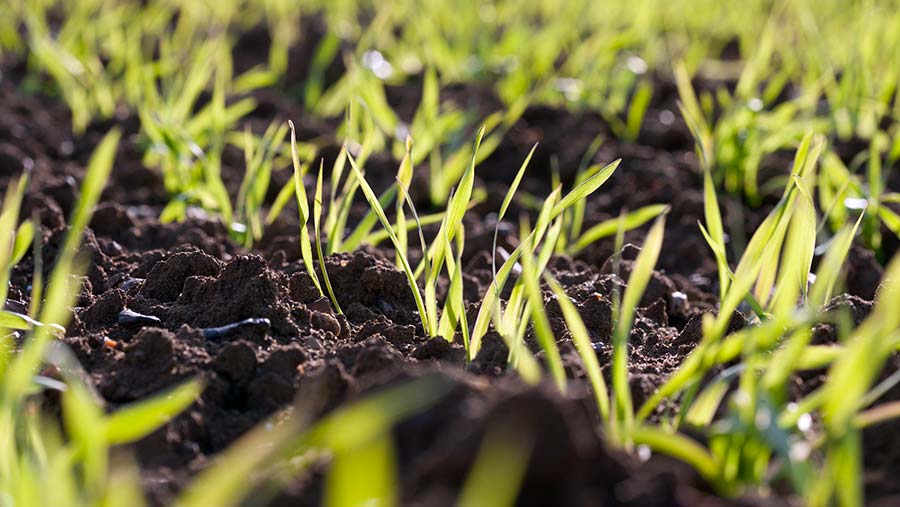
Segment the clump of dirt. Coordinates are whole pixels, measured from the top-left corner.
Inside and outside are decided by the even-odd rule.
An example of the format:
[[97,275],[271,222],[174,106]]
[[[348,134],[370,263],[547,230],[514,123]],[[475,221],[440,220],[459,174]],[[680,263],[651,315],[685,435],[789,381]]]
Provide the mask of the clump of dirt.
[[405,275],[387,260],[369,255],[361,251],[347,254],[337,254],[329,257],[325,264],[334,292],[339,295],[338,302],[344,310],[349,320],[354,323],[363,323],[382,315],[393,322],[407,324],[415,322],[419,319],[414,313],[415,303]]

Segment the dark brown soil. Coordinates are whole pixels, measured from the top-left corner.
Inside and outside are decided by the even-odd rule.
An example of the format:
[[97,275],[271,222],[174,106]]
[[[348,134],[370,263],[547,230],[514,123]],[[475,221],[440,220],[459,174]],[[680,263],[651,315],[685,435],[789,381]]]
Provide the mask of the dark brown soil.
[[[461,344],[424,338],[404,275],[394,267],[390,249],[372,248],[329,256],[325,264],[344,313],[339,316],[316,291],[298,259],[296,215],[286,211],[255,249],[246,251],[229,240],[225,226],[198,209],[182,224],[162,224],[156,219],[167,198],[160,175],[142,167],[136,141],[138,122],[129,115],[93,125],[84,136],[73,136],[65,107],[53,97],[29,95],[21,91],[22,63],[7,62],[0,73],[0,186],[26,169],[33,173],[23,214],[40,213],[46,265],[50,265],[65,231],[65,217],[74,204],[86,161],[102,134],[114,123],[126,130],[114,170],[83,246],[92,257],[74,319],[65,337],[110,410],[192,377],[203,377],[207,386],[200,400],[181,416],[134,446],[152,504],[163,505],[218,453],[254,425],[300,396],[323,396],[317,416],[389,384],[437,371],[455,386],[437,406],[400,424],[395,430],[404,505],[451,505],[472,463],[486,426],[511,417],[537,437],[519,505],[701,506],[790,505],[784,498],[726,500],[718,497],[689,467],[658,455],[645,462],[606,447],[581,364],[553,298],[547,294],[547,307],[572,383],[564,396],[549,385],[528,387],[506,370],[507,348],[497,336],[489,333],[477,358],[467,365]],[[511,179],[534,141],[542,142],[521,190],[542,196],[549,189],[551,156],[558,160],[564,182],[570,183],[584,151],[599,133],[607,136],[595,162],[624,159],[619,171],[587,204],[587,226],[615,216],[622,210],[663,202],[671,205],[663,253],[640,307],[631,340],[631,382],[636,404],[641,402],[675,369],[700,338],[699,314],[715,310],[716,267],[696,225],[702,214],[702,189],[689,134],[682,123],[662,124],[661,111],[675,112],[671,86],[660,86],[669,95],[657,93],[638,144],[616,142],[600,116],[546,107],[529,107],[497,151],[477,169],[479,184],[489,189],[489,199],[466,216],[466,298],[476,305],[490,280],[489,252],[495,213]],[[554,257],[549,269],[576,302],[604,366],[610,358],[611,292],[625,282],[608,267],[613,241],[594,244],[576,258]],[[866,433],[867,486],[872,504],[891,505],[900,500],[893,478],[900,470],[900,443],[883,427]],[[281,91],[256,94],[260,104],[250,121],[292,118],[303,138],[331,138],[333,125],[312,120]],[[846,299],[859,317],[867,314],[882,267],[863,249],[852,250]],[[321,472],[312,472],[276,499],[276,505],[314,505],[321,496]],[[457,86],[444,95],[460,107],[486,109],[501,107],[498,99],[482,89]],[[761,221],[771,203],[752,210],[733,197],[722,198],[728,223],[742,223],[748,233]],[[26,303],[33,263],[30,253],[14,271],[9,304]],[[411,115],[418,98],[415,85],[389,90],[393,102]],[[373,181],[390,181],[397,165],[386,156],[377,156],[368,171]],[[242,161],[237,156],[223,168],[226,184],[234,191],[242,175]],[[769,160],[772,171],[787,172],[791,157],[785,153]],[[642,244],[644,229],[626,234],[627,243]],[[303,74],[289,76],[286,88],[303,82]],[[625,274],[636,248],[624,251]],[[833,330],[822,329],[816,337],[833,340]],[[507,233],[500,240],[512,248],[516,239]],[[812,375],[798,382],[812,385],[822,380]],[[742,315],[735,315],[734,326],[745,325]],[[334,142],[322,153],[336,153]]]

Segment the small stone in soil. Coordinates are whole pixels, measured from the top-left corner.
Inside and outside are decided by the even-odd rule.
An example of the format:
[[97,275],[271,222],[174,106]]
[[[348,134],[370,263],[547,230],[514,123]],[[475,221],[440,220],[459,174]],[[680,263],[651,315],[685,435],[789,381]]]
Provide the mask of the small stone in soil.
[[118,323],[127,326],[146,326],[157,325],[161,323],[161,321],[158,317],[150,315],[146,315],[135,312],[126,308],[121,311],[118,316]]
[[687,296],[685,293],[678,291],[671,293],[670,299],[671,305],[671,309],[674,313],[678,313],[683,312],[687,310],[688,304]]
[[239,332],[246,331],[251,331],[267,332],[271,326],[271,321],[267,318],[250,318],[237,322],[222,326],[202,329],[203,334],[205,339],[218,339],[225,338]]
[[333,312],[330,302],[328,298],[323,296],[307,306],[309,309],[316,312],[332,314]]

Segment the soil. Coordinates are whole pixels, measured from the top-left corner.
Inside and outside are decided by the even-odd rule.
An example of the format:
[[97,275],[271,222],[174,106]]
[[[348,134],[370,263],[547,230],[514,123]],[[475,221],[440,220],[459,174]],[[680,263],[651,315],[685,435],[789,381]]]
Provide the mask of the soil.
[[[207,386],[200,399],[178,418],[132,447],[141,466],[143,483],[153,505],[169,505],[176,493],[220,451],[253,426],[303,395],[327,400],[316,408],[318,417],[378,389],[427,374],[439,374],[454,386],[438,405],[401,423],[394,431],[404,505],[452,505],[488,426],[514,418],[521,430],[537,436],[518,505],[698,506],[795,505],[788,497],[721,499],[691,468],[658,454],[642,460],[605,446],[583,369],[553,297],[547,292],[547,308],[571,382],[565,395],[547,383],[531,388],[506,369],[507,348],[495,334],[488,334],[476,359],[467,365],[462,345],[424,337],[404,275],[394,267],[392,250],[382,246],[328,256],[325,265],[344,313],[334,313],[328,300],[319,297],[299,259],[296,213],[287,209],[256,246],[248,251],[229,240],[225,225],[196,208],[183,223],[161,224],[157,218],[167,198],[160,174],[143,167],[137,145],[138,120],[127,112],[93,125],[81,136],[70,132],[70,115],[57,97],[23,92],[24,63],[8,59],[0,68],[0,186],[27,169],[32,175],[22,216],[40,215],[45,266],[52,266],[89,155],[112,124],[125,129],[115,167],[83,244],[92,261],[65,342],[74,352],[109,411],[192,377],[203,377]],[[551,158],[557,162],[568,185],[582,156],[597,134],[606,139],[593,161],[624,160],[614,177],[588,200],[586,226],[616,216],[621,210],[657,203],[671,204],[663,252],[640,307],[631,338],[631,384],[638,405],[672,373],[700,339],[700,314],[715,311],[716,265],[695,224],[702,218],[702,187],[690,135],[677,113],[673,86],[662,78],[637,144],[617,141],[599,115],[543,106],[530,107],[494,153],[477,168],[478,185],[488,189],[488,199],[466,215],[465,295],[473,310],[490,280],[490,248],[496,213],[508,185],[534,141],[542,142],[521,189],[542,196],[549,190]],[[622,274],[612,273],[613,240],[603,240],[574,257],[556,256],[548,267],[575,302],[589,330],[602,365],[610,363],[611,291],[623,285],[637,247],[625,247]],[[866,489],[872,506],[899,503],[900,443],[892,437],[899,422],[865,431]],[[334,122],[312,120],[288,93],[303,82],[302,70],[277,89],[255,94],[260,106],[249,117],[255,129],[277,117],[297,122],[301,139],[327,139],[321,153],[335,156]],[[867,315],[883,269],[869,252],[855,247],[848,262],[846,292],[832,304],[848,306],[857,321]],[[322,467],[315,468],[274,500],[273,505],[315,505],[321,500]],[[502,107],[498,98],[482,87],[454,84],[441,96],[460,107],[482,111]],[[735,197],[722,196],[726,223],[743,225],[746,235],[764,218],[773,200],[751,209]],[[27,305],[33,262],[30,253],[13,271],[9,305]],[[389,99],[409,121],[418,101],[418,84],[388,88]],[[397,163],[386,155],[376,155],[366,173],[373,182],[390,182]],[[234,193],[243,173],[240,154],[225,158],[224,179]],[[779,153],[766,160],[764,174],[789,171],[791,154]],[[250,57],[266,36],[251,32],[239,46],[237,60]],[[412,194],[426,208],[426,167],[420,168]],[[807,392],[822,381],[822,371],[797,379],[797,392]],[[514,248],[513,222],[502,227],[501,246]],[[626,234],[628,244],[642,244],[646,227]],[[302,45],[291,52],[291,59],[300,61],[313,49]],[[816,340],[834,340],[834,330],[822,325]],[[747,325],[744,316],[735,314],[733,327]],[[528,210],[516,202],[509,217]],[[275,174],[274,181],[287,181],[287,170]],[[900,400],[897,388],[887,397]]]

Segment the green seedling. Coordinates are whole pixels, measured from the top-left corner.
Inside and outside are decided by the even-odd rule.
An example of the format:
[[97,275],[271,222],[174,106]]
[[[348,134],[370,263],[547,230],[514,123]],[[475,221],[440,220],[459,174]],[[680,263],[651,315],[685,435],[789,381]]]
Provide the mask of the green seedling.
[[341,315],[342,311],[331,284],[327,271],[324,258],[322,246],[320,225],[322,212],[322,197],[323,175],[323,163],[320,163],[317,180],[314,202],[313,219],[317,256],[324,283],[327,291],[336,311]]
[[614,394],[611,406],[613,439],[620,439],[623,443],[628,441],[633,421],[633,410],[630,384],[628,378],[628,343],[637,307],[649,281],[661,250],[665,224],[665,215],[657,219],[647,236],[643,248],[634,261],[625,291],[622,297],[613,332],[612,385]]
[[[482,299],[482,303],[471,334],[469,352],[468,356],[470,360],[474,358],[480,348],[481,339],[487,332],[492,319],[498,314],[500,305],[499,295],[504,287],[509,276],[519,259],[523,248],[520,244],[509,256],[500,267]],[[529,245],[542,238],[552,220],[558,217],[577,202],[595,191],[612,176],[619,163],[618,159],[604,168],[577,186],[562,198],[548,199],[527,241]],[[552,195],[559,194],[561,190],[557,188]]]
[[296,148],[296,136],[294,127],[292,122],[289,122],[291,133],[291,149],[293,169],[293,178],[295,197],[298,208],[300,227],[300,238],[301,256],[305,268],[314,285],[321,295],[324,295],[313,265],[313,255],[307,226],[309,219],[309,207],[303,180],[303,174]]

